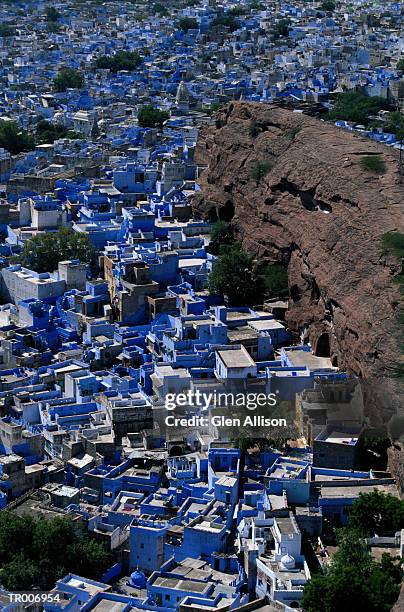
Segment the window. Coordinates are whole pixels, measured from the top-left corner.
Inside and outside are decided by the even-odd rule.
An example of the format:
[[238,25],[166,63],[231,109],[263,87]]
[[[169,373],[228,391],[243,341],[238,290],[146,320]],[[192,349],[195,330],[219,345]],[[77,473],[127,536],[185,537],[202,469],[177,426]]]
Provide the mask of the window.
[[141,549],[144,549],[144,543],[141,543],[140,546]]
[[170,595],[168,594],[165,595],[165,600],[168,601],[170,600]]

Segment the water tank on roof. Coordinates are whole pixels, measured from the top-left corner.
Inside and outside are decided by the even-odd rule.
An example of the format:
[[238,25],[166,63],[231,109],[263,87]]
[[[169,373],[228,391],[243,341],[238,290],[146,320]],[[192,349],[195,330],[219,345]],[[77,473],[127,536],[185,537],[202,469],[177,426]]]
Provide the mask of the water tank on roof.
[[294,557],[288,554],[285,555],[281,557],[281,564],[283,568],[288,570],[296,568],[295,567],[295,561]]

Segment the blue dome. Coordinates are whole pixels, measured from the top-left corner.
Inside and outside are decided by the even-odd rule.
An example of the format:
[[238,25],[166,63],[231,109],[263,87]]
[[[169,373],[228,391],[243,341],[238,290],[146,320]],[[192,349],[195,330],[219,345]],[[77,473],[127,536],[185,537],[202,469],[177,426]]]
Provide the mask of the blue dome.
[[132,586],[136,587],[137,588],[142,589],[146,587],[147,581],[145,574],[141,571],[137,569],[137,570],[132,573],[130,577],[131,582]]

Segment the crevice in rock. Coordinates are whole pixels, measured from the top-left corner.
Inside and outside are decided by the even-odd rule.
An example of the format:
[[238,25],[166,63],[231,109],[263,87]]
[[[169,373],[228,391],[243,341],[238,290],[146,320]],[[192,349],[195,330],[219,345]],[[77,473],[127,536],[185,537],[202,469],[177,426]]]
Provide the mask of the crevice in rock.
[[312,278],[311,281],[311,298],[316,301],[320,300],[321,294],[320,290],[314,278]]
[[356,208],[358,208],[358,204],[347,198],[343,198],[338,194],[336,194],[331,197],[331,201],[337,203],[342,203],[350,206]]
[[290,296],[292,301],[294,302],[298,302],[301,298],[302,297],[300,289],[298,285],[296,284],[295,284],[291,286],[290,291]]
[[316,345],[315,354],[317,356],[326,358],[330,358],[330,337],[329,333],[325,332],[321,334],[317,341]]
[[272,193],[288,193],[294,197],[299,197],[302,204],[305,209],[311,212],[319,210],[326,213],[332,212],[332,207],[324,202],[315,199],[315,188],[306,190],[299,189],[296,185],[284,178],[283,177],[279,183],[271,188]]
[[227,200],[224,205],[220,208],[218,212],[218,216],[219,220],[229,222],[232,220],[235,214],[235,209],[234,204],[231,200]]

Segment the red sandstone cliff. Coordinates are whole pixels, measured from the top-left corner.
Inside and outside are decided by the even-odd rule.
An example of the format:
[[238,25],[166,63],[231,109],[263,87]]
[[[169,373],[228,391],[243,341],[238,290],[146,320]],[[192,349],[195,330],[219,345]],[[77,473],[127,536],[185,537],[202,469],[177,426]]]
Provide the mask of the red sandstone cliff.
[[[289,326],[304,336],[318,352],[325,351],[328,338],[333,362],[364,377],[391,374],[400,357],[397,311],[400,295],[393,277],[400,269],[400,263],[392,257],[382,255],[381,236],[388,231],[404,231],[404,189],[396,153],[390,149],[307,116],[266,105],[232,102],[218,117],[217,127],[207,129],[202,133],[197,150],[197,162],[210,165],[201,177],[202,192],[194,200],[195,211],[205,217],[230,219],[245,248],[259,257],[288,262],[290,297]],[[362,169],[361,157],[378,153],[386,163],[386,173],[378,175]],[[260,181],[253,178],[257,163],[267,163],[272,167]]]

